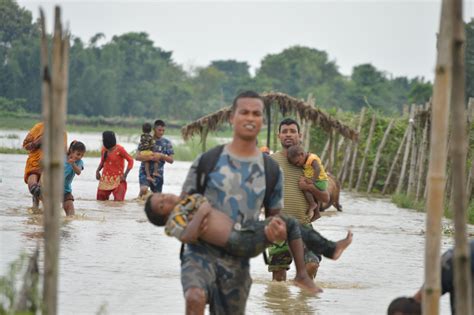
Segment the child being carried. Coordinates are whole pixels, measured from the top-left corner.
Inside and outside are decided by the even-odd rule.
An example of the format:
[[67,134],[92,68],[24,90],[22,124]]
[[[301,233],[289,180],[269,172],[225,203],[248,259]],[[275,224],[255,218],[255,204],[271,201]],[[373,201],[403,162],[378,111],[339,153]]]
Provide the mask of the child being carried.
[[[152,150],[154,145],[153,136],[149,133],[151,133],[152,127],[150,123],[144,123],[142,126],[142,133],[140,137],[140,141],[138,149],[142,155],[154,155]],[[158,176],[159,176],[158,170],[159,168],[159,162],[157,161],[154,162],[150,161],[145,161],[145,167],[146,177],[148,181],[153,182],[153,178]],[[150,173],[150,163],[154,163],[153,170],[153,177],[152,177]]]
[[[195,194],[189,195],[182,199],[176,195],[172,194],[155,193],[148,198],[144,210],[150,222],[158,226],[165,226],[165,231],[167,235],[176,237],[182,242],[186,243],[195,242],[198,238],[211,244],[222,248],[231,255],[243,257],[254,257],[263,252],[269,244],[283,240],[275,238],[277,230],[286,226],[287,237],[290,249],[295,260],[296,270],[295,284],[312,293],[322,292],[309,277],[305,269],[303,241],[310,250],[335,260],[339,258],[342,253],[352,242],[352,232],[348,230],[347,237],[337,242],[333,242],[326,239],[313,229],[303,226],[294,218],[281,214],[268,218],[263,221],[252,222],[243,227],[233,222],[226,214],[213,208],[201,194]],[[203,220],[207,220],[205,227],[201,226]]]
[[303,191],[304,194],[309,206],[307,213],[313,221],[321,217],[319,209],[322,202],[328,202],[330,197],[327,190],[328,186],[328,176],[320,159],[316,154],[305,152],[302,146],[298,145],[295,145],[288,148],[288,161],[292,164],[299,167],[303,167],[303,172],[307,182],[312,183],[317,189],[313,191],[318,195],[317,199],[314,194],[308,191]]

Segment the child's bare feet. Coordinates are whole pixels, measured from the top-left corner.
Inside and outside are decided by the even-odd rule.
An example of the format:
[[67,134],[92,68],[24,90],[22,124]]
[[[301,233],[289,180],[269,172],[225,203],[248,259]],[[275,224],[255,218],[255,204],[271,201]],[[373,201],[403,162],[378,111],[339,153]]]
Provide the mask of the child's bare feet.
[[349,230],[347,234],[346,238],[343,239],[336,242],[336,248],[332,257],[333,260],[337,260],[349,245],[352,243],[353,233]]
[[314,202],[309,203],[308,209],[307,209],[306,213],[311,219],[314,216],[316,211],[318,211],[319,206],[318,203]]
[[295,285],[299,287],[305,291],[311,294],[315,294],[323,292],[323,290],[315,284],[313,280],[308,277],[306,273],[305,276],[299,276],[297,275],[294,279],[294,281]]
[[147,180],[150,182],[153,182],[153,178],[151,176],[147,176]]
[[312,222],[320,218],[321,216],[319,209],[319,206],[314,212],[313,216],[312,216],[310,221]]

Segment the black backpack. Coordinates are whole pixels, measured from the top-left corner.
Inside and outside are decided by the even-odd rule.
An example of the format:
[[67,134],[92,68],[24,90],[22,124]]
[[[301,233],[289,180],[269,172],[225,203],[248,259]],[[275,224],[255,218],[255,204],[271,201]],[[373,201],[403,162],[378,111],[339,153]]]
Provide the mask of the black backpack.
[[[224,145],[219,145],[202,154],[198,164],[196,172],[197,178],[197,193],[204,194],[205,188],[208,180],[208,176],[214,169],[223,150]],[[279,173],[279,167],[278,163],[266,154],[262,153],[264,161],[265,181],[265,194],[263,204],[264,209],[265,207],[265,215],[268,215],[270,199],[278,180]]]

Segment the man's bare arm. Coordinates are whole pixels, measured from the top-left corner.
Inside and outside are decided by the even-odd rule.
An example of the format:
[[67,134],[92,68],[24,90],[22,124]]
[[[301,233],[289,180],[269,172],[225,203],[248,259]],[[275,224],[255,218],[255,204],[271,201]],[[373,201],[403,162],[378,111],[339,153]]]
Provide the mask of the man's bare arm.
[[211,206],[208,202],[204,202],[199,208],[193,215],[189,223],[186,227],[181,237],[180,242],[187,243],[196,241],[200,235],[201,227],[202,223],[209,213],[213,210]]
[[311,180],[308,179],[304,177],[301,177],[299,183],[299,188],[303,190],[311,192],[319,201],[325,202],[329,202],[330,198],[329,193],[326,191],[321,191],[315,187]]

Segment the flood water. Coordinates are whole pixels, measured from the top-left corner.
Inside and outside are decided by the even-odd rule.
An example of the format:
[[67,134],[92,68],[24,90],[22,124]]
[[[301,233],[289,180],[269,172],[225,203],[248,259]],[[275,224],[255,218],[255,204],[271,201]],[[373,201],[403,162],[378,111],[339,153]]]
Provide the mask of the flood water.
[[[28,130],[0,130],[0,147],[16,149],[22,148],[22,143],[28,132]],[[100,150],[102,146],[102,132],[85,132],[81,133],[73,132],[68,132],[68,139],[69,143],[73,140],[77,140],[85,143],[88,150]],[[139,130],[137,128],[137,134],[127,135],[116,134],[117,138],[117,143],[121,144],[129,153],[137,149],[140,138]],[[184,141],[179,137],[166,135],[167,138],[171,140],[173,144],[180,144]]]
[[[157,228],[146,221],[141,202],[134,200],[138,193],[138,163],[129,175],[126,202],[99,202],[95,200],[96,187],[95,170],[99,162],[99,158],[84,158],[85,171],[73,181],[73,193],[75,197],[76,216],[72,219],[62,218],[59,285],[59,314],[96,314],[101,307],[109,314],[184,314],[184,301],[181,290],[179,260],[180,243],[176,239],[165,236],[162,228]],[[397,208],[386,200],[374,199],[343,193],[341,202],[345,212],[337,212],[333,209],[328,210],[314,225],[321,233],[330,239],[336,240],[345,236],[347,229],[352,229],[354,236],[353,243],[338,261],[323,260],[316,281],[325,291],[316,297],[307,296],[290,283],[273,283],[261,256],[251,259],[251,271],[253,282],[247,306],[247,314],[385,314],[389,302],[396,296],[414,294],[423,281],[425,215],[410,210]],[[23,180],[23,172],[26,155],[0,155],[0,274],[4,276],[10,262],[18,258],[21,252],[31,253],[38,242],[42,245],[42,226],[41,215],[29,214],[27,210],[31,205],[31,199]],[[176,162],[172,165],[166,165],[164,192],[179,193],[190,162]],[[449,314],[449,300],[446,295],[442,300],[442,314]],[[452,245],[452,240],[443,235],[442,248],[443,252]],[[288,277],[294,276],[293,265]]]

